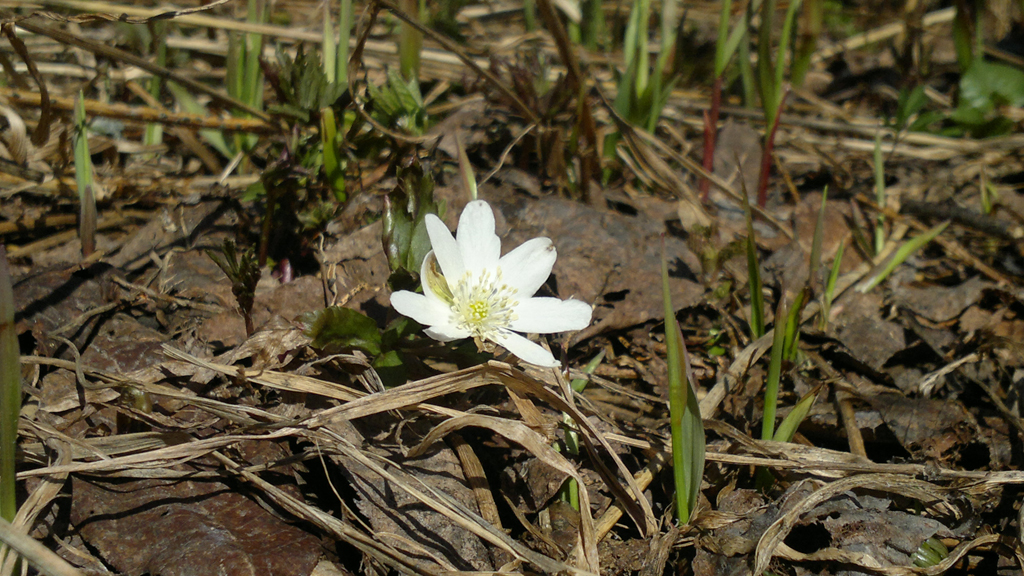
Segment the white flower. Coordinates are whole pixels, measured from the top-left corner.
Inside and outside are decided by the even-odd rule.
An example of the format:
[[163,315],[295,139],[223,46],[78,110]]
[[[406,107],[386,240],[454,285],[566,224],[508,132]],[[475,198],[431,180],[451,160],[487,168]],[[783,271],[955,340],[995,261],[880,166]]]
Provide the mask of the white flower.
[[516,332],[537,333],[552,333],[584,329],[590,324],[592,309],[583,301],[533,296],[550,274],[556,258],[556,251],[549,238],[533,238],[502,257],[500,240],[495,233],[495,219],[491,208],[484,200],[469,202],[461,215],[455,238],[436,215],[428,215],[425,222],[433,250],[426,257],[421,268],[423,294],[401,291],[391,294],[391,304],[399,312],[426,326],[427,335],[442,342],[471,337],[487,340],[500,345],[526,362],[545,367],[556,367],[558,363],[550,352]]

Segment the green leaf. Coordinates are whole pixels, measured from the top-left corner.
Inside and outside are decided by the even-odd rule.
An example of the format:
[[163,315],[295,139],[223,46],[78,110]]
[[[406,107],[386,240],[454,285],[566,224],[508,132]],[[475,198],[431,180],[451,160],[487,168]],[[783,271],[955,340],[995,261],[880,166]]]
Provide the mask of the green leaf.
[[773,439],[778,398],[778,392],[780,387],[782,366],[786,335],[785,321],[788,316],[784,298],[780,298],[776,311],[774,332],[769,364],[769,370],[765,382],[765,391],[763,411],[762,433],[760,437],[764,440]]
[[869,276],[858,288],[859,292],[866,293],[882,282],[895,268],[901,264],[911,255],[936,237],[948,226],[949,222],[947,221],[932,228],[901,245],[894,255],[881,266],[876,273]]
[[400,354],[394,350],[390,350],[380,355],[372,361],[372,365],[386,388],[390,388],[407,383],[409,371]]
[[339,19],[339,41],[337,47],[336,62],[335,81],[343,90],[348,88],[348,73],[349,43],[352,31],[353,15],[352,0],[341,0],[341,5]]
[[320,121],[320,136],[323,153],[323,163],[324,175],[338,202],[344,202],[346,198],[345,164],[339,153],[342,142],[338,132],[334,111],[329,107],[321,108]]
[[785,65],[786,60],[785,53],[791,46],[790,39],[797,11],[801,4],[801,0],[791,0],[784,19],[783,29],[780,38],[780,54],[775,66],[775,88],[780,93],[776,101],[777,105],[781,104],[781,93],[783,88],[783,84]]
[[426,230],[425,219],[427,214],[443,215],[443,207],[433,199],[434,182],[430,175],[424,172],[422,166],[416,164],[399,173],[399,184],[387,197],[383,219],[382,240],[392,273],[402,270],[412,275],[418,275],[424,258],[431,249],[429,237]]
[[91,186],[93,182],[93,167],[89,151],[87,131],[87,122],[85,114],[84,99],[80,90],[74,102],[74,119],[75,123],[74,138],[74,158],[76,182],[80,201],[85,197],[87,187]]
[[993,63],[977,59],[962,77],[960,83],[960,102],[972,107],[982,109],[992,105],[1008,105],[1017,107],[1024,106],[1024,72],[1014,67],[998,63]]
[[[606,350],[602,349],[583,369],[583,372],[587,374],[593,374],[605,357]],[[574,379],[569,383],[574,392],[579,393],[583,392],[589,380],[582,379]]]
[[1024,107],[1024,72],[1008,65],[987,62],[977,57],[961,78],[958,108],[949,117],[953,121],[971,128],[972,133],[976,136],[986,136],[1004,133],[1012,124],[1008,120],[994,113],[999,106]]
[[[738,31],[730,34],[729,27],[729,22],[731,14],[731,0],[722,0],[720,10],[720,16],[716,49],[714,69],[715,77],[721,77],[724,73],[727,66],[738,44],[738,38],[735,43],[731,42],[733,35],[737,35]],[[742,21],[733,29],[741,31],[743,25]]]
[[773,440],[783,442],[790,442],[795,434],[800,424],[806,417],[817,398],[821,385],[819,384],[809,393],[799,400],[792,410],[783,420],[776,431]]
[[0,243],[0,514],[5,520],[12,521],[17,512],[16,487],[16,457],[19,415],[21,406],[22,390],[20,363],[20,351],[17,332],[15,328],[15,306],[13,294],[12,281],[5,248]]
[[336,76],[337,70],[336,59],[338,55],[337,50],[332,21],[331,21],[329,4],[325,3],[323,8],[324,14],[322,45],[322,66],[324,74],[328,81],[332,83],[338,81]]
[[[165,86],[178,103],[187,113],[206,116],[208,112],[205,107],[201,105],[189,91],[175,82],[169,80]],[[232,158],[235,154],[221,131],[212,129],[199,130],[199,135],[225,158]]]
[[352,309],[339,306],[333,306],[319,311],[310,312],[302,315],[299,320],[305,327],[304,334],[312,339],[311,345],[316,348],[333,350],[338,349],[357,348],[372,356],[381,354],[381,333],[374,321],[368,317]]
[[703,424],[699,405],[693,384],[692,372],[684,341],[671,300],[667,260],[662,253],[662,280],[668,372],[670,414],[672,445],[673,469],[676,492],[676,507],[678,520],[682,524],[689,522],[691,513],[695,509],[703,475],[706,445]]
[[796,357],[798,346],[800,330],[800,322],[803,308],[807,298],[806,297],[809,291],[806,287],[798,292],[790,309],[786,319],[785,330],[785,336],[783,348],[783,356],[785,360],[794,361]]
[[914,89],[909,91],[905,89],[901,90],[898,102],[895,123],[896,130],[903,130],[906,126],[910,118],[922,110],[927,101],[924,85],[918,85]]
[[823,332],[827,325],[834,296],[836,284],[839,276],[843,254],[845,246],[845,238],[840,241],[825,287],[822,308],[820,315],[819,327]]

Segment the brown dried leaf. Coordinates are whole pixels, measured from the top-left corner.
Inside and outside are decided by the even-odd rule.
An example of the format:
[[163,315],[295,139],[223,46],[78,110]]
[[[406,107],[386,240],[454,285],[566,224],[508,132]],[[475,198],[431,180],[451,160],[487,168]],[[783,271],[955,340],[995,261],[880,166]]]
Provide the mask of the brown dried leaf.
[[131,575],[149,573],[170,576],[217,573],[233,576],[303,576],[310,573],[320,556],[319,540],[311,535],[282,521],[233,489],[219,482],[142,480],[123,482],[89,481],[76,477],[73,482],[71,519],[87,542],[98,550],[118,571]]

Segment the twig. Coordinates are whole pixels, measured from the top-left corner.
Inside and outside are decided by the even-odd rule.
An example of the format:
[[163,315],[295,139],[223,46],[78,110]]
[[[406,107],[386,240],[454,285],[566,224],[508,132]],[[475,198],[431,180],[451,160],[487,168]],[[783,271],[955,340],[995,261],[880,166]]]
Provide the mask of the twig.
[[82,572],[72,566],[36,540],[16,529],[5,520],[0,519],[0,539],[16,551],[42,572],[50,576],[85,576]]
[[[279,133],[280,128],[261,120],[246,118],[219,118],[215,116],[203,116],[190,114],[166,112],[155,108],[101,102],[96,100],[84,99],[86,113],[91,116],[105,117],[144,123],[155,123],[199,129],[212,129],[258,133]],[[19,91],[8,88],[0,87],[0,96],[7,99],[13,104],[38,107],[42,105],[43,97],[40,93]],[[73,111],[73,98],[51,96],[46,101],[54,109],[64,111]]]

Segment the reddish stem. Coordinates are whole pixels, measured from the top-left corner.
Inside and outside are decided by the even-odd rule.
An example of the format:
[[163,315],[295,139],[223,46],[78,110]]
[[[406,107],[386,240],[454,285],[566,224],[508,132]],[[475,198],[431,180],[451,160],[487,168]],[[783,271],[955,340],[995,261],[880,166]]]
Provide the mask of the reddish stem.
[[758,206],[764,209],[767,199],[767,195],[768,181],[770,173],[771,161],[774,149],[774,143],[781,114],[786,100],[790,92],[790,88],[787,83],[783,88],[783,92],[770,129],[766,136],[765,146],[763,151],[759,177],[758,190]]
[[[721,103],[722,79],[720,75],[714,79],[710,112],[704,111],[704,145],[703,168],[708,174],[713,171],[714,154],[716,145],[717,127]],[[702,201],[707,202],[709,194],[710,182],[707,178],[703,178],[700,183],[700,192]]]

